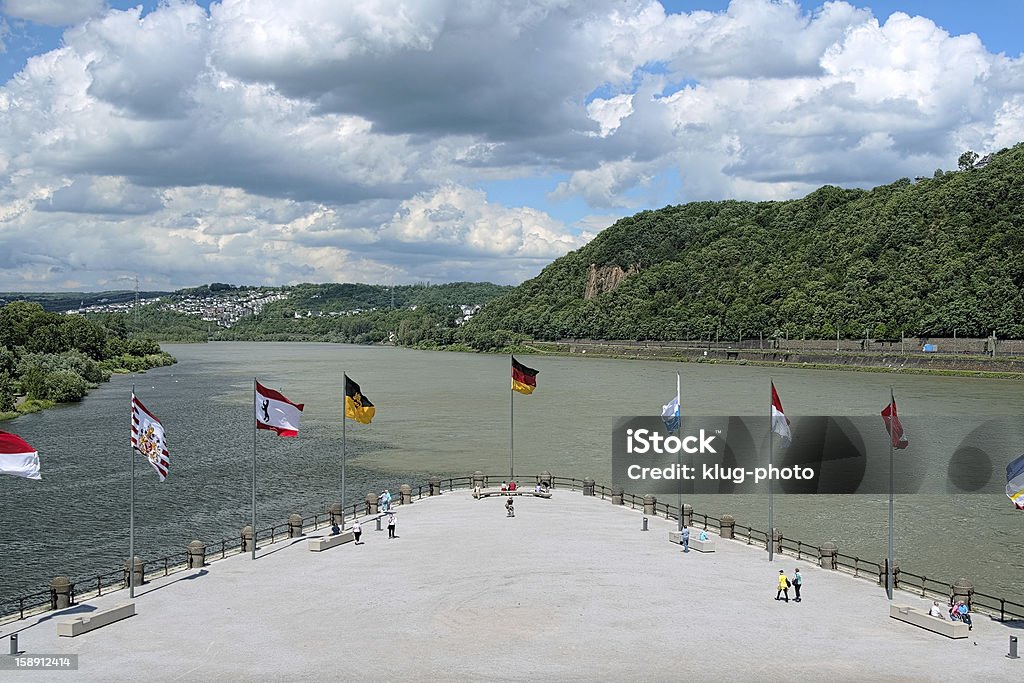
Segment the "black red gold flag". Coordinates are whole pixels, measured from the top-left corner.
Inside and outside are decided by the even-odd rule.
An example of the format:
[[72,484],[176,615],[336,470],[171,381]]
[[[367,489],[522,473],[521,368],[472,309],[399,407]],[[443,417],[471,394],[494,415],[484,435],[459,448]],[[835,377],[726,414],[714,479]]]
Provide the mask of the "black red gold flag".
[[536,377],[538,370],[530,368],[520,363],[512,356],[512,389],[524,394],[530,394],[536,389]]

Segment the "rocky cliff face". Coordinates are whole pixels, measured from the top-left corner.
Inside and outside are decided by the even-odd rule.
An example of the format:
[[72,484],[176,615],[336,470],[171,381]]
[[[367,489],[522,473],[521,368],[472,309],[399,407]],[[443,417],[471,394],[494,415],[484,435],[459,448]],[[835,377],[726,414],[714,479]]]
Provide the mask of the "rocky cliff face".
[[635,264],[624,270],[617,265],[605,265],[599,267],[592,263],[589,267],[586,287],[584,295],[584,299],[592,299],[603,293],[612,291],[617,288],[626,277],[637,272],[638,268]]

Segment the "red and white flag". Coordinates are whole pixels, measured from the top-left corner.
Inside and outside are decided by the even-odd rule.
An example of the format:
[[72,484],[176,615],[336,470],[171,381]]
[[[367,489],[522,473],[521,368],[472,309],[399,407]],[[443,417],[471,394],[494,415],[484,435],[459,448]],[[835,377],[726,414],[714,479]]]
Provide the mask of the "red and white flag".
[[38,480],[41,480],[38,452],[17,435],[0,430],[0,473]]
[[290,401],[280,393],[271,389],[267,388],[256,382],[255,413],[257,428],[274,431],[281,437],[294,437],[298,435],[301,413],[305,404],[297,404]]
[[133,393],[131,399],[131,444],[134,450],[146,457],[162,482],[166,479],[169,469],[169,457],[162,424],[137,398]]
[[782,447],[785,448],[789,446],[791,442],[791,437],[790,422],[784,413],[780,398],[772,381],[771,386],[771,431],[779,435],[782,439]]
[[894,449],[906,449],[909,443],[898,415],[896,403],[893,395],[891,393],[891,402],[880,412],[891,440],[891,444]]

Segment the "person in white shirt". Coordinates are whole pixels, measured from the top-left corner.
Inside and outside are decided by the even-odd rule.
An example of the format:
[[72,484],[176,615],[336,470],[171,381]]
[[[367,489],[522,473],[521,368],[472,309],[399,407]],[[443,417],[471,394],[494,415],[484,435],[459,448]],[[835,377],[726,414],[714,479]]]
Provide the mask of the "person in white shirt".
[[396,521],[396,516],[393,512],[389,514],[387,519],[388,537],[390,539],[397,538],[395,533],[397,520]]
[[352,530],[354,535],[354,539],[356,544],[360,544],[361,530],[361,526],[359,521],[355,520],[352,525]]
[[931,607],[929,613],[930,616],[939,618],[944,620],[945,618],[941,610],[937,601],[935,601]]

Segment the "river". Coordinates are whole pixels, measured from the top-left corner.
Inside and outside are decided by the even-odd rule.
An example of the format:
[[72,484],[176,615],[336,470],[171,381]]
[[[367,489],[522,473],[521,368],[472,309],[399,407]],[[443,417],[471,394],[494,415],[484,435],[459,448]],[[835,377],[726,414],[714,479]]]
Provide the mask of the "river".
[[[237,535],[250,518],[251,474],[254,445],[258,467],[258,525],[282,524],[291,512],[309,515],[340,499],[342,372],[349,373],[378,408],[371,426],[347,422],[347,496],[350,503],[388,486],[395,493],[400,483],[421,484],[431,475],[460,476],[479,470],[503,476],[509,469],[509,361],[507,356],[433,352],[383,347],[302,343],[214,343],[164,346],[180,362],[142,374],[116,376],[78,404],[61,406],[0,425],[22,436],[41,452],[42,482],[0,476],[2,571],[0,607],[10,612],[12,597],[46,588],[51,578],[63,574],[79,581],[117,567],[128,554],[129,407],[131,388],[165,426],[171,458],[170,476],[162,484],[144,460],[136,460],[136,554],[147,559],[181,551],[194,537],[210,542]],[[953,415],[979,424],[986,416],[1024,416],[1024,392],[1017,381],[571,357],[526,357],[522,360],[540,371],[536,393],[515,396],[515,470],[525,482],[541,471],[611,483],[611,430],[615,417],[658,414],[675,390],[675,371],[682,373],[682,410],[689,415],[758,415],[766,410],[769,376],[773,377],[789,415],[878,415],[893,385],[903,415]],[[898,563],[908,571],[950,581],[965,575],[982,591],[1021,602],[1024,577],[1024,518],[1003,495],[917,495],[897,497],[896,542]],[[886,555],[887,503],[886,496],[775,495],[775,523],[788,537],[814,543],[834,539],[843,553],[878,561]],[[286,440],[264,430],[253,435],[253,377],[305,406],[300,437]],[[767,528],[767,496],[755,494],[693,496],[694,510],[714,515],[733,514],[741,525]]]

